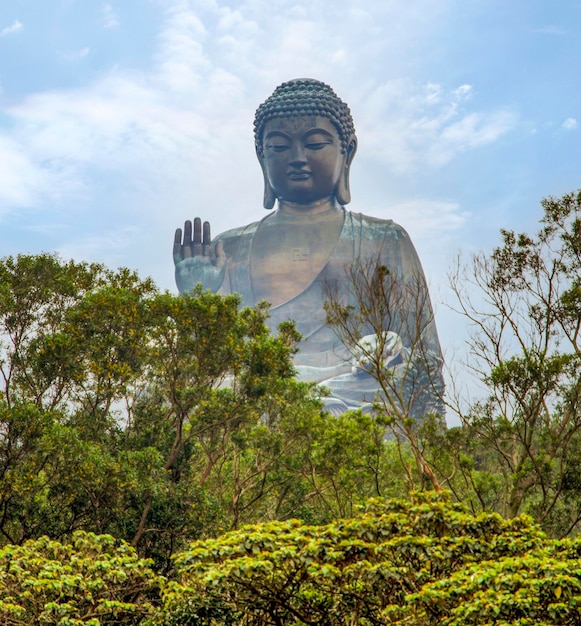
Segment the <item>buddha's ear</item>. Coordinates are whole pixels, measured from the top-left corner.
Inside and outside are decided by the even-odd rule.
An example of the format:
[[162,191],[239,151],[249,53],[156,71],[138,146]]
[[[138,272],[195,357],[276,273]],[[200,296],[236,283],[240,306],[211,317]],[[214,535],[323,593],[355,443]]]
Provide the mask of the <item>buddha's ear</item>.
[[342,173],[338,182],[336,192],[336,196],[337,200],[340,205],[346,205],[351,201],[350,184],[350,168],[356,152],[357,150],[357,138],[353,133],[348,139],[346,151],[344,158],[345,159]]
[[264,191],[263,204],[264,208],[269,210],[273,208],[276,200],[276,196],[274,191],[272,187],[269,182],[264,161],[264,157],[257,151],[256,153],[263,173],[264,185]]

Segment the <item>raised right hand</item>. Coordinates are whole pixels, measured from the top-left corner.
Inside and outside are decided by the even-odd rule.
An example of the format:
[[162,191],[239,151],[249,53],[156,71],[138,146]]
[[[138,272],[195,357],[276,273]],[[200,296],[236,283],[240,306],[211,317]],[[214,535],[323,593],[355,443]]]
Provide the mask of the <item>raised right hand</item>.
[[195,218],[193,224],[193,234],[192,230],[192,221],[186,220],[182,237],[182,229],[178,228],[175,233],[173,251],[176,283],[180,293],[190,291],[197,283],[202,283],[203,287],[217,293],[224,279],[226,268],[226,258],[221,240],[212,248],[209,222],[204,222],[203,227],[200,218]]

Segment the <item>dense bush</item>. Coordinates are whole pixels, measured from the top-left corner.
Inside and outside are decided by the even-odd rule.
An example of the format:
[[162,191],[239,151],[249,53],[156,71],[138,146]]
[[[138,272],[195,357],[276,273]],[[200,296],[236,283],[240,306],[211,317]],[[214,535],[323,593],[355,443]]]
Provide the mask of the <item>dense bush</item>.
[[176,556],[177,579],[164,585],[164,612],[156,618],[156,624],[246,624],[323,624],[329,626],[387,624],[577,624],[581,577],[580,543],[550,541],[528,516],[505,521],[498,514],[474,514],[438,495],[418,494],[411,500],[372,500],[361,514],[322,526],[308,526],[297,521],[277,522],[243,528],[212,540],[193,543],[188,551]]
[[95,626],[110,624],[135,624],[152,613],[159,594],[159,578],[151,568],[151,561],[140,559],[132,547],[109,536],[99,536],[78,531],[74,535],[71,543],[62,543],[46,538],[30,540],[19,546],[10,545],[0,549],[0,623],[9,625],[58,624],[65,626],[84,624]]

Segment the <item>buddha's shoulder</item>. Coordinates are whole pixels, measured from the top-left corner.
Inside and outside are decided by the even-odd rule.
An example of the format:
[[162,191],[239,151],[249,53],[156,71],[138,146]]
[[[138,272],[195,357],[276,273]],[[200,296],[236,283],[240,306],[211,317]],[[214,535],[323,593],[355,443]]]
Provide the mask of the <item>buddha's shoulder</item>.
[[375,235],[382,238],[388,236],[400,238],[409,239],[409,235],[405,229],[391,219],[386,219],[353,212],[347,212],[355,225],[359,225],[362,230],[367,236],[371,236]]
[[257,221],[247,225],[231,229],[230,229],[220,234],[214,238],[214,241],[219,241],[231,243],[236,242],[246,237],[252,237],[256,231],[261,221]]
[[222,242],[226,256],[230,257],[239,253],[241,249],[244,250],[249,246],[253,236],[257,229],[261,221],[257,221],[250,224],[228,230],[220,234],[213,239],[213,243]]

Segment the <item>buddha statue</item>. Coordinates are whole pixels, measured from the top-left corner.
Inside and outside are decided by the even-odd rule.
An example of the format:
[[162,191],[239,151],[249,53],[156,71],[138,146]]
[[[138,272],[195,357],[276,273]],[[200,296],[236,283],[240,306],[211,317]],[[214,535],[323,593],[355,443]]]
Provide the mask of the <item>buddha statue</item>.
[[[331,392],[325,403],[334,415],[353,408],[369,410],[380,385],[366,370],[365,349],[377,344],[378,332],[373,332],[361,337],[363,352],[346,348],[326,321],[325,298],[330,286],[335,285],[339,300],[351,297],[340,286],[346,284],[348,267],[383,267],[399,283],[417,284],[419,291],[416,301],[422,303],[421,311],[398,311],[398,320],[421,317],[424,322],[410,325],[421,329],[423,352],[428,355],[430,387],[410,411],[415,417],[427,412],[441,412],[440,393],[443,389],[441,353],[424,276],[415,250],[406,231],[391,220],[378,219],[349,211],[344,207],[351,201],[349,173],[358,146],[350,109],[327,84],[312,79],[297,79],[281,84],[256,111],[254,127],[255,149],[264,177],[264,208],[273,211],[261,220],[223,233],[212,239],[209,223],[197,218],[176,231],[173,252],[178,290],[183,294],[199,283],[217,293],[240,293],[243,304],[251,306],[264,299],[271,304],[269,324],[274,330],[281,321],[294,320],[302,338],[294,363],[300,379],[324,384]],[[408,359],[415,338],[407,331],[393,327],[394,315],[383,329],[382,346],[389,346],[385,367],[395,367]]]

